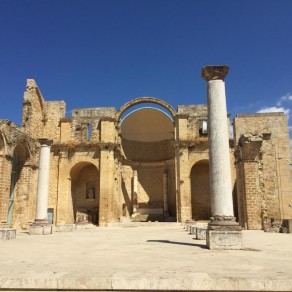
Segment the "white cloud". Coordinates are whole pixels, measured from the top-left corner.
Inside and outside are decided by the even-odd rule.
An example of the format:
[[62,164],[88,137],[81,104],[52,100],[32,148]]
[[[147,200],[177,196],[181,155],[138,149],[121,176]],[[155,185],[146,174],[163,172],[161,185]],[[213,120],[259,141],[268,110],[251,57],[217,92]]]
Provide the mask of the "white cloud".
[[281,106],[283,102],[292,100],[292,94],[290,93],[285,94],[284,96],[280,97],[278,103],[277,101],[277,106]]
[[257,110],[257,113],[266,113],[279,112],[283,112],[288,116],[289,116],[290,110],[291,109],[280,107],[263,107],[265,108],[261,108],[258,112]]

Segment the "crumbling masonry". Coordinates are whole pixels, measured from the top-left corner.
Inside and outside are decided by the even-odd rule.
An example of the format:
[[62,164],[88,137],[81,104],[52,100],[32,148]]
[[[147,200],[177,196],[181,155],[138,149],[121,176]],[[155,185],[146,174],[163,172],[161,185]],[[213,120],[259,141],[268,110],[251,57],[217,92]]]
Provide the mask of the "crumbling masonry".
[[[21,128],[9,120],[0,120],[0,216],[1,224],[25,229],[35,222],[36,214],[39,168],[39,158],[42,139],[50,140],[49,185],[47,219],[49,223],[60,225],[65,224],[94,224],[102,226],[121,220],[144,221],[164,221],[209,220],[211,216],[211,197],[209,185],[208,116],[207,105],[179,105],[176,111],[167,103],[159,99],[150,97],[140,97],[130,101],[117,110],[113,107],[79,108],[73,110],[70,117],[65,116],[66,106],[65,101],[46,101],[34,80],[28,79],[24,96]],[[262,229],[278,231],[284,219],[292,219],[292,187],[289,136],[287,117],[282,113],[267,113],[265,114],[238,114],[233,121],[234,137],[229,142],[232,193],[234,214],[240,226],[247,229]],[[229,125],[229,116],[222,122]]]

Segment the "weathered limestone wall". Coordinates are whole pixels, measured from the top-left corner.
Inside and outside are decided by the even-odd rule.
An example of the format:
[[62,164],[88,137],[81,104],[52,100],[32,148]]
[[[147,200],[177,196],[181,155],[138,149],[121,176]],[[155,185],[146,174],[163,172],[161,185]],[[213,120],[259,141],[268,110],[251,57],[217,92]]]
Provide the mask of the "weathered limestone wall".
[[7,221],[8,210],[9,204],[10,184],[11,180],[12,158],[11,156],[6,155],[6,148],[3,134],[0,131],[0,174],[1,172],[0,179],[0,223],[4,221],[4,222]]
[[39,137],[39,138],[43,138],[44,137],[48,139],[53,140],[53,142],[59,142],[60,140],[60,121],[64,116],[65,118],[66,109],[66,105],[64,101],[45,101],[45,115],[44,126],[43,137]]
[[99,107],[95,108],[83,108],[73,109],[72,113],[71,132],[71,136],[70,140],[74,140],[78,142],[82,142],[87,141],[97,142],[101,141],[101,135],[100,131],[101,127],[101,119],[108,119],[112,120],[115,115],[115,108],[111,107]]
[[202,129],[203,121],[207,121],[208,114],[207,109],[207,105],[203,104],[199,105],[179,105],[178,108],[178,116],[183,115],[187,116],[187,120],[185,120],[183,125],[180,126],[180,139],[185,140],[192,140],[198,137],[202,136]]
[[59,162],[59,153],[53,149],[51,152],[50,169],[49,189],[48,205],[48,209],[49,208],[53,209],[54,215],[53,220],[54,224],[56,222],[57,214],[58,194],[58,187],[59,181],[58,183],[59,170],[58,166]]
[[234,131],[237,150],[238,195],[241,223],[244,226],[250,229],[260,229],[273,218],[277,220],[292,218],[292,181],[290,167],[291,160],[290,157],[289,132],[288,128],[287,117],[281,113],[268,113],[264,114],[255,114],[237,115],[234,121]]
[[195,164],[192,168],[191,173],[191,190],[192,212],[192,219],[199,220],[209,220],[211,216],[211,201],[209,183],[209,167],[208,162],[199,162]]
[[58,142],[60,138],[60,119],[65,116],[66,110],[66,105],[64,101],[45,101],[36,83],[33,79],[28,79],[27,82],[26,90],[24,93],[24,99],[22,113],[22,126],[25,132],[32,138],[38,139],[39,138],[47,138],[53,140],[54,142]]
[[[19,168],[15,191],[15,207],[13,218],[16,227],[26,227],[28,222],[32,222],[35,216],[38,164],[38,152],[35,139],[42,138],[52,139],[54,143],[51,149],[49,199],[49,208],[54,208],[54,224],[74,223],[77,206],[89,208],[99,208],[99,224],[104,227],[110,222],[117,221],[119,217],[133,215],[133,173],[137,170],[137,200],[141,207],[163,207],[165,190],[163,183],[167,172],[168,205],[170,217],[177,215],[178,221],[184,221],[197,216],[207,218],[206,211],[209,207],[208,174],[207,167],[209,158],[207,133],[203,132],[203,123],[208,120],[207,105],[180,105],[176,114],[168,104],[164,104],[174,117],[175,141],[168,140],[152,143],[125,140],[121,138],[117,122],[121,113],[131,105],[141,103],[144,99],[129,102],[119,111],[112,107],[96,108],[81,108],[72,110],[72,117],[65,117],[66,105],[64,101],[45,101],[37,85],[34,80],[28,80],[24,96],[22,125],[21,129],[12,123],[0,120],[0,220],[7,220],[13,157],[17,145],[24,145],[27,158]],[[234,120],[235,154],[232,141],[230,144],[230,161],[232,177],[233,197],[237,194],[234,201],[235,213],[237,213],[237,203],[240,224],[251,229],[260,229],[266,220],[274,219],[292,218],[292,184],[290,165],[290,155],[289,134],[286,117],[281,114],[257,114],[253,115],[238,115]],[[96,176],[96,198],[90,201],[84,198],[84,190],[87,179],[93,180]],[[96,169],[98,176],[91,171],[84,171],[88,168]],[[149,98],[148,102],[153,100],[160,105],[164,102]],[[201,166],[195,172],[196,166]],[[18,156],[24,155],[19,152]]]
[[175,178],[175,171],[173,162],[165,166],[163,163],[158,164],[152,163],[139,163],[135,165],[134,162],[133,166],[125,165],[121,166],[119,195],[119,199],[115,196],[114,200],[117,204],[119,211],[115,213],[115,221],[121,216],[129,216],[133,214],[133,196],[134,170],[137,170],[137,202],[140,208],[164,208],[163,185],[163,176],[164,172],[167,172],[167,182],[168,202],[169,216],[175,217],[176,213]]
[[31,137],[36,139],[37,138],[43,137],[44,124],[45,114],[45,102],[43,97],[36,83],[33,79],[28,79],[27,82],[26,89],[24,93],[24,97],[22,113],[22,126],[25,132]]
[[114,152],[112,147],[105,146],[101,149],[100,154],[100,200],[99,223],[100,226],[107,226],[108,223],[112,221],[113,217],[113,213],[111,211],[113,208],[114,186],[115,170]]
[[60,143],[68,143],[72,138],[72,119],[70,118],[62,118],[60,122]]
[[150,207],[158,207],[163,208],[163,178],[164,168],[139,168],[138,171],[138,198],[137,198],[139,206],[147,205]]
[[[99,195],[100,191],[99,186],[99,174],[97,169],[94,165],[90,164],[83,167],[79,172],[72,180],[71,193],[72,191],[74,217],[76,221],[78,212],[83,209],[90,210],[91,213],[95,213],[98,217],[99,199]],[[98,223],[98,218],[91,218],[91,223]]]
[[121,168],[121,174],[120,180],[121,186],[120,190],[121,190],[120,196],[122,197],[122,215],[125,216],[131,216],[133,212],[132,203],[132,192],[133,170],[131,166],[127,165],[122,165]]
[[37,153],[37,143],[25,134],[23,130],[13,123],[6,120],[0,120],[0,169],[1,173],[0,178],[0,220],[3,222],[8,222],[9,218],[8,213],[10,203],[10,197],[13,190],[14,198],[13,211],[10,215],[11,221],[14,226],[18,228],[26,228],[29,222],[32,222],[34,218],[34,209],[33,205],[35,198],[36,185],[37,167],[38,154]]
[[[52,145],[52,151],[57,154],[51,157],[50,180],[50,185],[58,186],[57,193],[54,188],[49,194],[49,207],[56,208],[55,215],[55,222],[58,224],[65,224],[74,223],[74,216],[72,192],[72,183],[79,173],[82,168],[88,165],[94,165],[96,169],[99,169],[99,150],[90,146],[82,148],[70,148],[56,145]],[[57,199],[57,204],[53,204]]]

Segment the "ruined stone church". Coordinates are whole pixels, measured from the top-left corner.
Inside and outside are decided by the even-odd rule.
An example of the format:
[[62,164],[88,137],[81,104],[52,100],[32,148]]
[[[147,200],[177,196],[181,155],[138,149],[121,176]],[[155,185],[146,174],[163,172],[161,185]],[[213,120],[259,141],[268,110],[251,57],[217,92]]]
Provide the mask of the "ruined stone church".
[[[38,182],[40,150],[43,144],[50,149],[47,164],[49,168],[47,212],[48,222],[55,225],[70,224],[92,224],[103,226],[128,218],[132,221],[167,221],[184,222],[188,220],[209,220],[211,216],[211,199],[209,183],[208,114],[207,105],[178,105],[176,109],[161,99],[150,97],[142,97],[131,100],[118,109],[111,107],[79,108],[74,109],[71,116],[66,116],[66,103],[62,101],[46,101],[35,81],[29,78],[24,93],[22,115],[22,125],[19,126],[8,120],[0,120],[0,216],[1,224],[24,229],[34,222],[37,205],[37,192],[44,186],[38,186]],[[283,219],[292,219],[292,195],[291,164],[288,123],[287,118],[283,113],[259,113],[255,114],[237,114],[232,123],[234,136],[229,139],[230,162],[234,213],[240,226],[246,229],[266,229],[281,226]],[[224,122],[229,125],[229,115]]]

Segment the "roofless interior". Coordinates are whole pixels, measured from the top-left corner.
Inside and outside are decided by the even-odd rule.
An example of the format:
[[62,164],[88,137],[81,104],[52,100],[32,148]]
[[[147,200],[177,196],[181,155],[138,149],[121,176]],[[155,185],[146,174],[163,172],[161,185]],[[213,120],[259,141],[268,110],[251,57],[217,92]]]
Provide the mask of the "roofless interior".
[[122,141],[122,146],[125,157],[129,160],[138,161],[160,161],[172,159],[174,154],[170,143],[174,138],[174,126],[172,118],[167,112],[158,108],[146,106],[135,109],[126,114],[122,120],[120,126],[120,130]]

